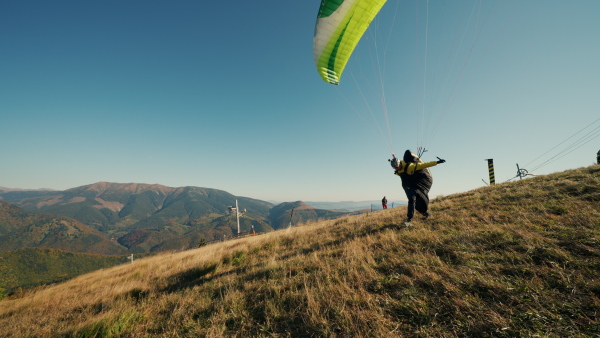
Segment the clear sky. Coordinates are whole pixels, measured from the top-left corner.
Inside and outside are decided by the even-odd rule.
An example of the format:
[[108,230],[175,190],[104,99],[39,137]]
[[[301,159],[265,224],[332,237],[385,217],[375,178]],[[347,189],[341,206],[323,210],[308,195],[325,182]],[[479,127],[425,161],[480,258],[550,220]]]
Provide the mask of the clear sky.
[[[600,0],[414,1],[389,0],[357,48],[337,87],[326,83],[319,77],[313,60],[312,41],[320,0],[284,1],[20,1],[0,0],[0,186],[11,188],[48,188],[61,190],[102,181],[216,188],[237,195],[272,201],[356,201],[380,199],[384,194],[391,200],[405,199],[400,183],[387,162],[393,152],[399,154],[423,144],[428,150],[422,158],[428,162],[442,156],[448,162],[433,168],[434,181],[431,196],[447,195],[483,186],[488,179],[487,158],[494,158],[497,183],[515,177],[517,164],[540,175],[593,164],[600,145],[600,25]],[[377,74],[383,75],[387,123],[380,99],[373,96]]]

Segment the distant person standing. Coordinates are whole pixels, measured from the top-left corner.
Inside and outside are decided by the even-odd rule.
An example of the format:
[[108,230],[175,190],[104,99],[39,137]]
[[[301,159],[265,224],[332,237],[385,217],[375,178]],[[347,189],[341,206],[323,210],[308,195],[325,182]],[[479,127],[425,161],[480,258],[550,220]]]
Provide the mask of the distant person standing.
[[383,209],[387,209],[387,200],[385,196],[384,196],[382,200],[382,205]]

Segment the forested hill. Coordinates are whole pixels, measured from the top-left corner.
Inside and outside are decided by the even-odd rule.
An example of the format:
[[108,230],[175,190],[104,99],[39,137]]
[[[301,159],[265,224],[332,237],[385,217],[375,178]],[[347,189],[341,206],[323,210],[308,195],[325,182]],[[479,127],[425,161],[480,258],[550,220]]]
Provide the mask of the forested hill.
[[28,212],[9,203],[0,201],[0,252],[9,251],[27,247],[39,247],[60,249],[69,251],[99,254],[123,254],[127,249],[101,232],[76,220],[69,217]]
[[25,248],[12,251],[0,253],[0,287],[5,291],[0,293],[0,299],[5,295],[19,296],[19,292],[31,292],[31,288],[53,283],[62,282],[69,279],[89,272],[122,264],[127,262],[127,257],[123,255],[98,255],[43,248]]

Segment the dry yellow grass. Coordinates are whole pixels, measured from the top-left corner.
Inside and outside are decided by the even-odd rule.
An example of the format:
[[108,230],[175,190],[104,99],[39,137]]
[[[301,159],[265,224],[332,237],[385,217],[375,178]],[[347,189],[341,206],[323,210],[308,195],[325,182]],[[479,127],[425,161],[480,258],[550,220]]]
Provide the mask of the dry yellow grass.
[[426,221],[417,220],[412,227],[400,226],[407,209],[397,208],[312,224],[212,245],[183,252],[173,252],[138,260],[133,263],[94,272],[17,299],[0,302],[0,326],[8,337],[140,337],[303,336],[326,337],[390,337],[571,336],[588,337],[600,335],[600,166],[592,166],[562,173],[479,189],[434,200],[431,207],[436,218]]

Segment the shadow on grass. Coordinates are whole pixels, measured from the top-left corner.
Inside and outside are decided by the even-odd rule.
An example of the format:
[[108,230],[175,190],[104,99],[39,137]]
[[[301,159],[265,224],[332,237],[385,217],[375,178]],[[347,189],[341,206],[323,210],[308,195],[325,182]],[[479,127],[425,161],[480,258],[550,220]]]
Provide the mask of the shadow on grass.
[[[173,293],[207,283],[225,276],[245,273],[256,268],[260,269],[265,268],[261,265],[243,266],[230,270],[219,273],[216,273],[220,263],[213,263],[206,265],[192,268],[167,277],[168,284],[159,289],[158,292]],[[279,258],[281,260],[286,260],[296,256],[300,255],[308,255],[316,251],[322,250],[326,248],[339,246],[349,241],[361,238],[388,230],[403,231],[412,228],[394,223],[390,223],[375,227],[363,228],[356,229],[360,231],[351,231],[342,238],[322,243],[313,244],[309,247],[300,247]],[[274,273],[268,269],[263,269],[252,274],[253,278],[260,279],[267,278]],[[224,256],[223,263],[228,265],[236,261]],[[135,295],[128,295],[133,298],[140,298]]]

